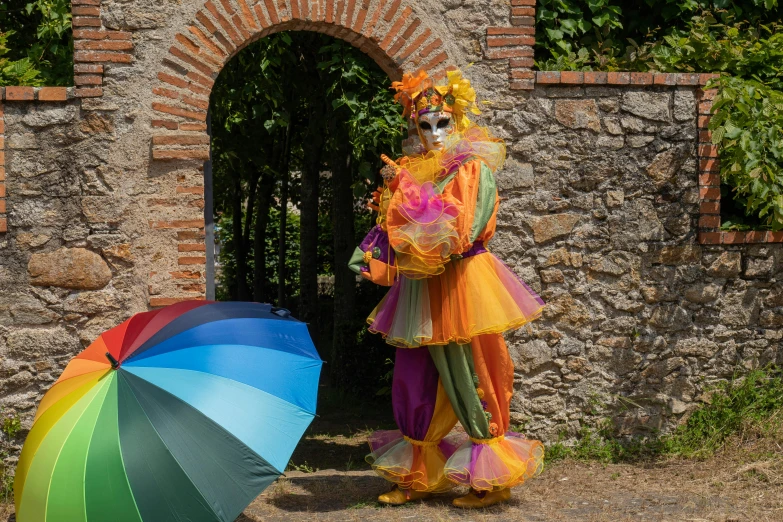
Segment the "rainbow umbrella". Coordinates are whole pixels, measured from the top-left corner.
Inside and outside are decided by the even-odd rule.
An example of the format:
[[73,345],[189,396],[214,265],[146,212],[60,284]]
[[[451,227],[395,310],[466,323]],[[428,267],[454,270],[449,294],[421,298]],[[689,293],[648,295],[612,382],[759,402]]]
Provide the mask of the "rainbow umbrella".
[[260,492],[282,474],[299,439],[314,416],[321,361],[308,334],[306,325],[267,305],[247,303],[188,302],[137,315],[105,333],[69,363],[64,372],[42,400],[19,460],[14,483],[17,522],[102,522],[233,521]]

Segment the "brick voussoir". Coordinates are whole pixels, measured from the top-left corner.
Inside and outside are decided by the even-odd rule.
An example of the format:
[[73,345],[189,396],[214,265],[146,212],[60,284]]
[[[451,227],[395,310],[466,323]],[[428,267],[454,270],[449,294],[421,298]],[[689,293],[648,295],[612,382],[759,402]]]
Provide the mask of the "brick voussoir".
[[255,17],[246,0],[237,0],[238,5],[239,3],[240,10],[247,26],[252,30],[256,31],[260,29],[259,21]]
[[224,61],[229,55],[219,44],[213,34],[209,36],[196,25],[190,25],[188,29],[198,40],[201,44],[211,51],[215,56]]
[[[362,29],[362,34],[367,38],[373,38],[373,35],[376,28],[380,19],[387,0],[379,0],[376,4],[375,10],[374,10],[369,22],[365,24],[367,27]],[[331,0],[327,0],[329,3],[331,6]]]
[[174,106],[157,102],[153,102],[152,105],[153,110],[160,112],[198,121],[206,121],[207,111],[197,111],[189,110]]
[[264,4],[269,15],[271,19],[273,25],[277,25],[280,21],[280,20],[275,3],[275,0],[264,0]]
[[355,20],[351,26],[354,31],[361,34],[368,14],[371,2],[370,0],[362,0],[362,4],[357,15]]
[[302,18],[299,5],[298,0],[287,0],[286,4],[287,3],[292,19],[297,20],[301,20]]
[[214,79],[219,72],[219,68],[217,66],[206,63],[198,58],[175,46],[173,46],[169,49],[169,53],[179,59],[179,60],[188,64],[207,76]]
[[414,18],[406,29],[400,37],[396,39],[396,42],[389,48],[388,53],[389,56],[395,56],[402,47],[421,24],[421,20],[418,18]]
[[244,43],[244,39],[240,37],[233,26],[226,17],[222,14],[211,0],[208,0],[204,5],[207,10],[224,30],[236,45],[240,46]]
[[425,30],[411,43],[405,48],[401,51],[395,59],[399,64],[403,62],[416,51],[421,48],[425,41],[429,38],[431,34],[431,30],[429,28],[425,28]]
[[271,21],[269,19],[262,6],[262,2],[259,1],[253,5],[253,11],[261,29],[267,28],[271,25]]
[[205,52],[200,45],[199,45],[190,38],[182,33],[175,34],[175,40],[181,44],[184,48],[197,58],[202,59],[218,67],[222,66],[222,59],[217,55],[218,57],[213,56],[211,52]]
[[385,51],[387,51],[394,40],[412,12],[412,10],[410,7],[406,7],[403,11],[401,15],[396,21],[393,26],[389,29],[385,37],[380,44],[380,47]]

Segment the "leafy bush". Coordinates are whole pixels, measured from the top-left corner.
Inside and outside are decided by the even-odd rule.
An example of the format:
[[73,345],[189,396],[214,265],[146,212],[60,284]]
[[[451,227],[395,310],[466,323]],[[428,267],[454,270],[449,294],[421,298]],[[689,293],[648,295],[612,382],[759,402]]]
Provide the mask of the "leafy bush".
[[73,41],[71,27],[71,6],[69,0],[35,0],[31,2],[23,0],[12,0],[0,3],[0,53],[0,85],[41,85],[64,86],[73,85]]
[[[537,66],[542,70],[620,70],[643,71],[652,69],[645,52],[645,44],[649,47],[660,44],[675,55],[679,46],[676,40],[691,32],[704,31],[704,25],[693,21],[701,13],[706,21],[717,19],[730,25],[733,20],[743,20],[748,26],[757,27],[780,19],[778,0],[539,0],[537,8],[536,37]],[[713,26],[709,30],[721,34],[721,27]],[[685,62],[683,66],[688,67],[693,63]]]
[[720,93],[714,105],[714,115],[710,122],[713,143],[721,145],[721,176],[723,181],[733,188],[735,200],[761,219],[763,227],[775,230],[783,230],[783,148],[783,92],[771,88],[757,81],[723,76],[720,80]]
[[7,45],[8,38],[14,34],[12,30],[7,32],[0,32],[0,86],[7,85],[37,85],[40,80],[39,78],[40,72],[34,66],[29,58],[25,58],[13,61],[6,57],[10,50]]

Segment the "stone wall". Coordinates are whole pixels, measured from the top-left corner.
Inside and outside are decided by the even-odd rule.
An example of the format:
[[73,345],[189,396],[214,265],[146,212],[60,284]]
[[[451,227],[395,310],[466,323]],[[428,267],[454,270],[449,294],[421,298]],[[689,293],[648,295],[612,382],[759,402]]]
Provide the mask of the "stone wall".
[[211,85],[223,65],[250,42],[279,30],[315,30],[345,39],[369,53],[392,76],[423,65],[442,77],[448,64],[463,67],[477,89],[485,113],[480,119],[508,141],[509,160],[499,179],[503,197],[498,234],[491,247],[550,303],[542,320],[508,336],[518,369],[514,416],[534,435],[551,441],[563,429],[573,434],[582,424],[613,417],[624,432],[670,426],[698,402],[707,385],[742,368],[779,358],[783,296],[778,280],[783,260],[780,244],[751,242],[783,240],[772,234],[733,235],[717,232],[719,204],[714,147],[705,144],[710,95],[700,90],[706,76],[614,73],[532,73],[533,0],[316,0],[123,1],[73,0],[76,86],[68,89],[0,88],[0,242],[0,405],[20,413],[28,427],[38,401],[71,357],[100,333],[136,312],[186,299],[204,299],[205,274],[203,162],[208,150],[204,124]]
[[543,318],[533,329],[522,329],[508,336],[516,360],[518,392],[513,403],[514,418],[545,440],[553,440],[564,430],[571,436],[581,428],[611,417],[622,434],[666,429],[699,403],[710,386],[748,368],[783,359],[783,288],[778,281],[783,274],[783,244],[716,246],[698,244],[697,233],[700,205],[697,111],[703,92],[698,87],[571,85],[539,87],[513,107],[493,111],[491,123],[509,142],[509,160],[499,179],[502,195],[498,232],[490,247],[548,301]]

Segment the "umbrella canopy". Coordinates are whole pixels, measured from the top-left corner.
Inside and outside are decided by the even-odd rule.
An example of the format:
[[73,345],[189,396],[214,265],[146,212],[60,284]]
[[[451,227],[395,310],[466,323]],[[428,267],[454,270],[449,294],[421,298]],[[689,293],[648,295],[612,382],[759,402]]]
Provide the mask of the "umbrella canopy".
[[234,521],[249,503],[284,470],[299,439],[314,416],[321,361],[304,324],[265,304],[183,302],[160,310],[138,314],[104,334],[68,364],[62,375],[42,399],[17,467],[14,488],[18,522],[99,522]]

